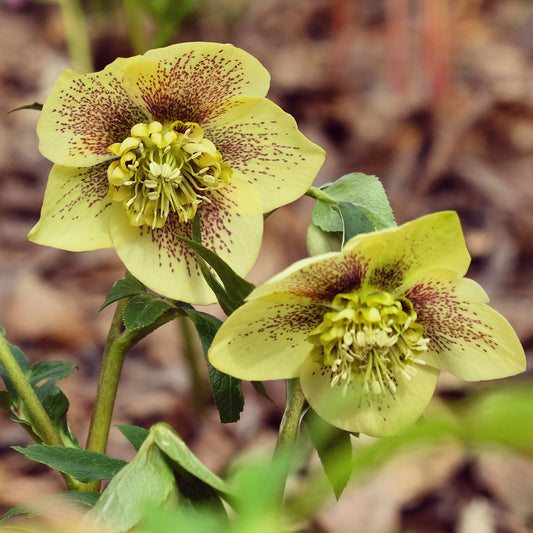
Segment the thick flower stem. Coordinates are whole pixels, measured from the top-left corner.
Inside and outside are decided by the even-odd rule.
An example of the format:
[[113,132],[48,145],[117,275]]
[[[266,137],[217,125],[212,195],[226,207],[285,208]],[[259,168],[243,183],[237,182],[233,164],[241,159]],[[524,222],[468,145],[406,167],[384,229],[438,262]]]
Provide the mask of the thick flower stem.
[[[124,359],[129,350],[139,341],[157,328],[183,314],[181,310],[177,308],[170,309],[164,313],[149,326],[133,331],[124,331],[122,323],[123,311],[129,299],[125,298],[118,302],[113,320],[110,329],[104,351],[102,365],[90,427],[87,445],[87,450],[105,454],[111,423],[112,416]],[[99,482],[95,482],[90,485],[95,492],[99,489]]]
[[[35,438],[39,439],[38,443],[54,446],[64,446],[61,438],[49,416],[23,372],[12,353],[4,336],[0,334],[0,362],[3,366],[17,392],[24,403],[30,415],[32,424],[36,431],[28,432]],[[69,490],[86,490],[86,485],[81,483],[67,475],[63,474],[66,484]]]

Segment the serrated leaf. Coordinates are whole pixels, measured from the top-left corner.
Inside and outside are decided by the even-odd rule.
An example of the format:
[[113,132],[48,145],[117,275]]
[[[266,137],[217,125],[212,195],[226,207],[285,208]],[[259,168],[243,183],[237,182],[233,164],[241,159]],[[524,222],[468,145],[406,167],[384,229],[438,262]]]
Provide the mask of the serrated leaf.
[[128,462],[94,452],[77,448],[70,448],[59,446],[41,445],[31,445],[25,448],[17,446],[13,446],[14,449],[34,461],[42,463],[47,465],[51,468],[67,474],[81,482],[85,483],[97,480],[105,479],[109,479],[116,475]]
[[208,367],[208,372],[211,385],[213,392],[215,404],[219,412],[221,422],[225,423],[229,423],[238,421],[244,406],[244,397],[241,388],[241,381],[218,370],[210,364],[207,354],[215,335],[222,323],[220,320],[206,313],[199,312],[193,309],[185,309],[185,312],[194,323],[199,335]]
[[366,233],[374,231],[373,225],[369,218],[367,217],[362,209],[347,202],[339,202],[338,207],[343,223],[343,245],[354,236],[362,233]]
[[149,434],[149,430],[141,427],[125,424],[115,426],[119,429],[119,430],[126,438],[132,445],[137,452]]
[[328,423],[312,410],[310,409],[306,414],[304,419],[312,442],[317,451],[326,475],[331,484],[337,499],[339,498],[347,484],[351,475],[352,453],[352,448],[349,433],[333,426]]
[[377,176],[360,173],[351,173],[343,176],[331,184],[327,184],[321,187],[321,191],[337,204],[341,202],[347,202],[360,208],[372,223],[373,227],[377,230],[397,226],[394,217],[388,198],[381,182]]
[[139,294],[145,293],[146,289],[144,285],[132,275],[128,271],[124,278],[117,281],[108,293],[104,302],[97,311],[97,314],[109,305],[121,299]]
[[152,294],[145,293],[133,296],[129,302],[125,305],[123,316],[125,329],[129,331],[134,331],[150,325],[166,311],[173,307],[172,303]]
[[128,531],[139,523],[143,516],[144,509],[148,506],[156,506],[161,509],[174,509],[178,499],[178,492],[173,472],[166,458],[165,454],[154,441],[153,437],[148,437],[144,442],[134,460],[115,475],[94,506],[87,514],[88,519],[94,520],[96,526],[103,524],[112,531],[119,532]]
[[[66,415],[69,407],[69,403],[66,397],[56,384],[58,380],[66,377],[72,373],[75,368],[73,364],[61,361],[40,361],[30,367],[28,359],[19,347],[7,343],[14,357],[33,389],[66,446],[79,447],[79,443],[68,427]],[[10,403],[8,409],[11,419],[16,422],[30,427],[35,434],[39,435],[38,429],[34,426],[32,418],[25,405],[2,365],[0,363],[0,373],[8,391]]]
[[[316,204],[312,212],[312,223],[321,231],[335,233],[342,232],[343,238],[343,244],[352,237],[359,234],[396,226],[392,210],[383,186],[378,177],[359,173],[352,173],[341,177],[335,182],[323,185],[316,198]],[[317,237],[310,235],[311,239]],[[322,248],[323,243],[318,248]]]

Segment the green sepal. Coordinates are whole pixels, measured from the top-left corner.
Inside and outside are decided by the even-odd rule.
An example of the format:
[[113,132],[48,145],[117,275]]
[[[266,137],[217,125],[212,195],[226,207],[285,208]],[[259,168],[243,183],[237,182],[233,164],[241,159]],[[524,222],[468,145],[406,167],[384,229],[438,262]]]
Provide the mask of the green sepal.
[[219,319],[208,314],[191,309],[184,309],[185,312],[193,322],[198,332],[204,353],[208,368],[208,373],[213,393],[215,405],[219,412],[220,419],[222,423],[229,423],[238,421],[244,406],[244,397],[241,388],[241,380],[217,370],[209,361],[208,356],[208,351],[214,337],[222,323]]
[[168,310],[174,307],[173,303],[160,297],[147,293],[135,295],[129,300],[124,309],[123,318],[125,328],[129,331],[134,331],[150,325]]
[[305,415],[304,420],[311,440],[318,453],[322,466],[337,499],[339,498],[347,484],[351,475],[352,449],[350,437],[350,433],[332,426],[310,408]]
[[144,285],[132,275],[128,271],[125,276],[125,277],[115,282],[112,288],[108,293],[104,302],[97,311],[97,314],[101,312],[107,306],[121,299],[139,294],[145,293],[146,289]]
[[141,427],[125,424],[115,426],[119,429],[119,430],[126,438],[132,445],[137,452],[143,443],[149,435],[149,430]]
[[[66,416],[69,406],[68,399],[56,384],[58,380],[65,378],[71,374],[76,368],[72,363],[61,361],[40,361],[31,366],[24,352],[18,347],[7,342],[9,348],[31,387],[32,387],[59,434],[65,446],[79,447],[79,442],[69,429]],[[9,395],[9,403],[7,410],[11,419],[22,425],[36,437],[40,438],[39,432],[33,423],[31,416],[1,363],[0,366],[0,373]],[[2,405],[5,409],[6,397],[4,393]],[[0,327],[0,334],[5,335],[5,329]]]
[[86,483],[98,480],[112,478],[128,463],[120,459],[116,459],[103,454],[77,448],[69,448],[61,446],[53,446],[38,444],[25,447],[13,446],[14,449],[34,461],[45,464],[51,468],[68,475],[81,482]]

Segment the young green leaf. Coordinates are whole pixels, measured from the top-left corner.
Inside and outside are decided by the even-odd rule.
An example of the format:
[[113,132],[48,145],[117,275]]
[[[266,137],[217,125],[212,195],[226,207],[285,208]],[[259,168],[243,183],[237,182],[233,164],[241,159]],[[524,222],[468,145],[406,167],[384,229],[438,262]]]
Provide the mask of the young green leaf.
[[[35,363],[31,368],[27,358],[19,347],[7,343],[17,362],[37,396],[66,446],[79,447],[79,443],[68,427],[66,415],[69,407],[69,403],[66,397],[56,384],[58,380],[66,377],[72,373],[76,366],[71,363],[59,361],[43,361]],[[11,419],[29,428],[38,438],[39,432],[35,426],[28,410],[1,364],[0,365],[0,373],[9,394],[9,405],[8,409]]]
[[199,259],[203,259],[218,275],[223,285],[223,292],[221,284],[211,286],[211,284],[215,278],[211,275],[206,275],[203,268],[202,273],[219,299],[220,304],[228,315],[243,303],[245,298],[255,288],[254,284],[249,282],[240,276],[214,252],[202,245],[199,238],[198,223],[195,218],[196,225],[193,228],[193,232],[194,240],[188,239],[184,237],[179,238],[193,250]]
[[125,424],[117,425],[117,427],[120,431],[127,439],[132,445],[137,452],[149,434],[149,430],[141,427]]
[[216,491],[223,495],[228,495],[232,492],[227,484],[204,465],[190,450],[181,438],[168,424],[162,423],[158,423],[150,428],[150,434],[160,450],[164,452],[168,459],[173,463],[172,467],[178,466],[182,469],[190,474],[200,482],[207,485]]
[[29,104],[18,107],[11,110],[7,112],[4,116],[17,111],[24,110],[34,110],[41,111],[43,107],[43,104],[36,102],[32,103],[34,104]]
[[349,433],[331,425],[324,420],[311,409],[309,409],[304,419],[312,442],[317,451],[326,475],[332,486],[337,499],[339,498],[347,484],[351,475],[352,449]]
[[134,331],[150,325],[166,311],[173,307],[172,303],[157,296],[147,293],[134,295],[129,302],[125,305],[123,316],[125,329],[129,331]]
[[391,227],[396,225],[390,204],[379,178],[361,173],[352,173],[341,177],[335,182],[323,185],[320,189],[312,189],[308,194],[316,199],[316,204],[312,212],[312,223],[319,231],[308,234],[308,248],[313,249],[313,243],[317,238],[321,241],[319,245],[315,246],[317,252],[326,251],[323,245],[329,245],[319,233],[342,233],[343,239],[343,244],[352,237],[359,234]]
[[128,531],[139,523],[143,516],[145,508],[155,506],[163,510],[171,510],[175,508],[178,500],[178,492],[173,471],[169,465],[165,454],[155,442],[153,438],[149,436],[144,442],[134,460],[115,475],[94,506],[87,514],[87,519],[93,521],[95,526],[104,525],[111,531],[122,532]]
[[211,365],[208,359],[207,355],[213,339],[222,322],[217,318],[205,313],[199,312],[193,309],[185,309],[184,311],[194,323],[199,335],[208,367],[208,372],[214,398],[215,404],[219,412],[221,422],[226,423],[235,422],[239,420],[241,412],[244,406],[244,399],[241,388],[241,381],[233,377],[221,372]]
[[117,281],[115,283],[108,293],[104,302],[97,311],[97,314],[110,304],[124,298],[147,292],[145,286],[132,275],[128,271],[124,278]]
[[77,448],[70,448],[59,446],[41,445],[30,445],[25,448],[17,446],[13,446],[14,449],[34,461],[42,463],[47,465],[51,468],[69,475],[75,479],[85,483],[97,480],[105,479],[109,479],[116,475],[128,462],[94,452]]

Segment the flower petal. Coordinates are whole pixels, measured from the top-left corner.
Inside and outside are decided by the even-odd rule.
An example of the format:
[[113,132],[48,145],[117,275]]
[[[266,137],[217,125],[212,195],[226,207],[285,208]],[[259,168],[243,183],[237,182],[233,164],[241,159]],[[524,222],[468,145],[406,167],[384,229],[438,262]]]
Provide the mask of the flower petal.
[[345,254],[341,252],[333,252],[304,259],[296,262],[257,288],[248,296],[249,300],[276,293],[285,292],[304,297],[316,302],[330,303],[336,294],[356,290],[360,287],[368,266],[366,260],[356,254]]
[[161,122],[178,120],[195,122],[202,124],[214,119],[234,104],[229,104],[228,100],[233,97],[242,95],[258,97],[264,97],[268,91],[270,80],[270,75],[257,59],[233,45],[201,42],[177,44],[147,52],[140,60],[131,63],[124,75],[124,83],[133,98],[140,105],[156,120]]
[[417,365],[417,373],[409,380],[402,375],[395,376],[397,381],[397,390],[393,395],[387,390],[381,394],[365,393],[361,384],[356,382],[351,382],[343,394],[343,385],[338,384],[331,388],[330,367],[322,367],[308,359],[302,368],[301,383],[304,394],[312,408],[323,418],[331,424],[347,431],[358,432],[377,437],[394,435],[416,422],[427,406],[433,394],[439,373],[438,369]]
[[480,380],[500,378],[516,374],[525,370],[526,364],[525,354],[517,335],[506,319],[496,311],[484,303],[487,299],[484,290],[472,280],[466,278],[457,282],[426,279],[419,282],[406,291],[405,295],[413,304],[418,316],[417,321],[424,326],[424,336],[430,339],[427,352],[421,356],[428,364],[440,369],[449,371],[464,380]]
[[324,150],[310,141],[298,130],[295,120],[270,100],[254,98],[240,98],[229,100],[227,110],[204,126],[206,134],[214,143],[226,162],[230,164],[234,172],[239,172],[255,187],[260,196],[264,213],[296,200],[307,191],[324,162],[325,154]]
[[444,269],[453,270],[459,277],[465,274],[470,263],[470,256],[466,247],[459,219],[456,213],[451,211],[445,211],[424,216],[394,228],[357,236],[347,243],[344,249],[346,254],[354,253],[368,259],[368,275],[365,281],[365,285],[394,293],[399,286],[419,277],[422,271],[432,269]]
[[302,365],[309,356],[312,346],[307,340],[309,333],[321,322],[324,311],[323,306],[310,304],[302,306],[302,299],[288,295],[284,295],[271,302],[268,298],[249,301],[230,315],[215,337],[209,352],[209,360],[217,369],[241,379],[256,380],[288,379],[298,376]]
[[[191,237],[191,223],[180,223],[176,214],[170,215],[163,227],[159,229],[131,226],[125,211],[116,213],[112,221],[111,232],[113,243],[119,256],[131,273],[151,289],[166,296],[196,304],[206,304],[215,302],[216,298],[201,274],[194,252],[179,239],[180,236]],[[201,222],[202,244],[216,252],[224,260],[240,275],[246,275],[252,267],[257,257],[261,243],[263,227],[263,218],[256,199],[249,187],[238,187],[233,184],[210,196],[211,203],[204,201],[199,207],[198,212]]]
[[103,70],[97,73],[81,75],[69,70],[63,72],[59,77],[44,105],[37,127],[40,142],[39,147],[42,154],[55,163],[68,166],[90,166],[117,156],[108,152],[108,147],[115,142],[122,142],[129,134],[132,126],[147,119],[146,114],[132,102],[122,85],[122,75],[126,66],[137,59],[135,57],[126,59],[120,58],[114,61]]
[[80,251],[111,247],[113,246],[109,233],[110,221],[114,207],[108,195],[107,163],[88,168],[73,168],[57,165],[53,166],[49,176],[41,213],[40,219],[30,232],[28,237],[30,241],[40,244],[72,251]]

